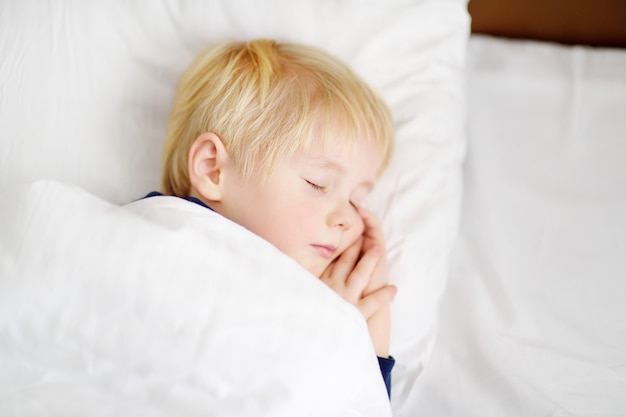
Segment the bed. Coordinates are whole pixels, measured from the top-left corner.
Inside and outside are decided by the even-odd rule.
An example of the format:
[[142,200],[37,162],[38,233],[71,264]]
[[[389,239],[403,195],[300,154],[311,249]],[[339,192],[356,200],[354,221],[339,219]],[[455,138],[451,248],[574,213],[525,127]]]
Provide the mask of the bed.
[[[5,2],[0,6],[0,391],[1,416],[74,415],[359,416],[626,416],[626,167],[626,60],[621,2],[595,1],[591,29],[580,30],[570,17],[587,13],[590,2],[529,2],[474,0],[463,0],[323,1],[115,1],[104,3],[56,0],[45,3]],[[225,221],[206,222],[206,213],[172,201],[158,211],[142,206],[130,211],[124,206],[157,188],[165,126],[177,79],[196,53],[211,41],[265,37],[311,43],[341,57],[384,96],[393,111],[398,143],[391,163],[365,204],[380,217],[388,240],[390,279],[400,290],[392,305],[392,353],[397,360],[389,403],[364,324],[355,310],[264,241]],[[556,7],[574,12],[561,14],[560,24],[545,23]]]
[[459,234],[451,255],[448,284],[441,302],[439,330],[431,358],[406,409],[420,416],[626,416],[626,309],[623,301],[626,294],[626,140],[626,63],[624,21],[626,10],[620,2],[529,2],[473,0],[468,7],[473,18],[467,58],[468,150],[464,164],[464,191]]

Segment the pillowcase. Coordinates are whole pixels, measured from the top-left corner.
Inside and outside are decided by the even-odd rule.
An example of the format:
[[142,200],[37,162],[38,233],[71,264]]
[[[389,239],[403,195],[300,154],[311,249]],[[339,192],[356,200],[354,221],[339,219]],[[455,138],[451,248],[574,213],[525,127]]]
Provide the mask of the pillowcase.
[[624,298],[626,294],[626,171],[623,164],[626,159],[626,49],[596,48],[474,35],[469,43],[467,74],[470,152],[465,168],[465,194],[460,232],[450,263],[450,282],[440,305],[441,329],[428,369],[420,378],[419,393],[410,398],[414,415],[441,416],[461,415],[484,416],[616,416],[626,412],[626,343]]
[[111,202],[123,205],[158,187],[161,151],[169,112],[178,79],[197,53],[211,42],[263,37],[315,45],[341,58],[383,95],[391,107],[397,127],[396,153],[366,205],[380,217],[387,237],[391,280],[400,290],[392,306],[393,315],[391,349],[398,362],[394,371],[394,405],[397,414],[427,360],[437,327],[437,306],[446,281],[446,260],[456,232],[461,190],[461,165],[465,151],[463,77],[465,50],[469,32],[469,20],[465,0],[324,1],[288,0],[155,1],[151,2],[127,1],[92,2],[54,0],[34,6],[27,2],[7,2],[0,4],[0,54],[3,58],[0,74],[2,93],[0,97],[0,186],[24,184],[45,177],[75,184]]

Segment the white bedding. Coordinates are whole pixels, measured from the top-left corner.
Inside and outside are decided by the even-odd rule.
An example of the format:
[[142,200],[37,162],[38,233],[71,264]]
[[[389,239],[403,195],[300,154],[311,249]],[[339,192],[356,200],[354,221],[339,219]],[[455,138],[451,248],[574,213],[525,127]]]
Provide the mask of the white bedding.
[[[362,415],[385,416],[390,412],[366,330],[356,311],[264,242],[203,210],[172,200],[149,200],[120,207],[157,187],[161,144],[176,79],[195,54],[210,41],[264,36],[313,43],[343,58],[384,95],[392,109],[399,132],[395,157],[367,204],[380,216],[389,242],[390,280],[400,288],[393,309],[391,353],[399,360],[393,374],[392,407],[395,416],[626,416],[626,408],[626,108],[626,55],[623,50],[595,49],[473,37],[467,56],[468,119],[463,86],[468,22],[465,0],[384,1],[226,0],[212,2],[55,0],[34,6],[31,2],[0,2],[0,320],[0,416],[77,415]],[[465,191],[460,234],[450,261],[448,257],[456,235],[463,178]],[[467,165],[462,170],[467,126],[470,139]],[[52,178],[81,188],[54,182],[29,183]]]
[[64,415],[146,415],[285,416],[390,416],[391,408],[365,323],[357,310],[267,242],[210,210],[174,197],[147,198],[120,208],[77,188],[44,180],[21,192],[9,211],[4,209],[0,291],[0,371],[0,416]]
[[[0,207],[13,212],[16,206],[13,188],[24,189],[33,181],[49,178],[78,186],[90,195],[120,206],[157,188],[160,175],[160,155],[169,111],[177,79],[196,54],[209,43],[230,39],[265,37],[314,44],[342,58],[383,95],[391,107],[397,128],[397,147],[392,162],[366,204],[380,217],[388,242],[390,279],[400,290],[392,305],[392,353],[397,360],[393,373],[392,404],[398,415],[428,360],[437,330],[437,308],[447,280],[447,259],[457,230],[461,191],[461,168],[466,144],[463,79],[469,23],[465,0],[321,0],[198,0],[112,1],[53,0],[47,2],[7,1],[0,4]],[[0,362],[12,366],[14,346],[28,345],[19,332],[22,321],[46,327],[45,320],[29,307],[29,293],[48,281],[40,274],[41,283],[20,279],[22,264],[15,269],[9,231],[17,227],[0,216],[0,251],[6,262],[0,265],[0,286],[13,288],[12,292],[0,291],[1,321],[12,326],[0,328]],[[21,415],[2,398],[23,398],[16,386],[53,398],[74,395],[62,414],[86,415],[85,408],[103,384],[130,385],[137,398],[129,398],[134,416],[160,409],[161,388],[148,396],[133,379],[108,378],[106,373],[96,372],[83,382],[92,390],[66,393],[48,378],[23,380],[21,386],[6,378],[0,385],[0,407],[10,415]],[[62,342],[65,333],[48,333],[29,344],[39,355],[33,368],[57,359],[40,348]],[[104,241],[82,222],[84,249],[92,260],[94,248],[105,243],[119,246],[119,239]],[[148,373],[166,367],[176,367],[180,356],[171,356],[147,356],[142,369]],[[27,260],[37,270],[44,270],[58,255],[55,251]],[[123,354],[127,333],[110,333],[106,352],[113,354],[117,342]],[[67,300],[56,293],[48,298],[48,311],[65,311]],[[165,294],[159,283],[170,283],[161,275],[140,289]],[[92,315],[91,297],[73,314],[81,319]],[[69,205],[63,214],[66,222],[85,220]],[[102,347],[95,342],[80,352],[87,358]],[[264,400],[249,407],[250,414],[266,412]],[[347,370],[335,369],[330,380],[345,381]],[[181,292],[179,300],[187,309],[200,302],[197,297],[187,301]],[[128,303],[141,296],[129,280]],[[136,323],[138,335],[146,334],[137,321],[121,323],[130,331]],[[161,413],[176,415],[187,413],[169,405]],[[101,413],[116,415],[124,410],[124,402],[115,409],[105,409]],[[276,324],[292,329],[289,313]],[[100,317],[113,326],[123,315]],[[56,315],[50,315],[49,328],[57,328]],[[61,324],[79,326],[68,315]],[[47,230],[60,232],[61,224],[51,224]],[[126,282],[114,277],[120,285],[123,296]],[[158,262],[170,262],[165,255],[154,258]],[[145,324],[150,329],[159,327],[159,321]],[[105,246],[111,257],[116,247]],[[354,378],[368,371],[356,369]],[[177,311],[174,304],[164,314]]]
[[[341,1],[271,0],[89,2],[56,0],[34,6],[29,2],[0,3],[0,353],[0,416],[64,415],[388,415],[390,411],[365,328],[356,311],[264,242],[204,211],[169,199],[135,202],[132,209],[119,207],[157,187],[160,151],[170,102],[178,76],[200,48],[214,40],[263,36],[313,43],[343,58],[383,94],[391,106],[398,130],[397,153],[367,204],[381,217],[388,240],[391,280],[400,290],[393,307],[391,352],[399,360],[393,374],[392,409],[395,416],[626,416],[626,143],[626,54],[622,51],[472,37],[467,57],[469,151],[464,173],[460,169],[465,153],[465,99],[463,87],[468,20],[464,0]],[[465,188],[460,234],[450,261],[448,256],[457,231],[462,174]],[[52,178],[81,188],[56,182],[29,183]]]
[[453,254],[449,284],[442,301],[440,331],[431,359],[408,406],[416,415],[439,416],[615,416],[626,415],[626,51],[565,46],[473,36],[468,53],[469,142],[460,236]]

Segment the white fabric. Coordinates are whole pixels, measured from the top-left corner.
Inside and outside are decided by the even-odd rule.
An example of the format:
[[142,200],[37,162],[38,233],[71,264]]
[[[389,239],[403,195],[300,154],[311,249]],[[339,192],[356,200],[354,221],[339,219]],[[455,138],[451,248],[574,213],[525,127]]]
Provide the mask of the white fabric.
[[626,416],[626,129],[626,51],[510,41],[484,37],[472,37],[468,54],[469,146],[460,239],[453,254],[450,281],[443,299],[439,337],[416,394],[407,406],[420,416]]
[[[392,352],[398,361],[393,374],[393,404],[398,414],[427,360],[437,328],[437,306],[447,278],[446,260],[456,233],[461,191],[461,165],[465,150],[463,72],[469,20],[465,0],[350,0],[340,1],[324,0],[114,1],[53,0],[46,2],[14,1],[0,2],[0,186],[23,185],[38,179],[51,178],[76,185],[112,203],[124,204],[158,187],[160,156],[167,119],[177,80],[192,58],[206,45],[220,40],[262,37],[309,43],[331,52],[348,63],[383,95],[392,108],[397,128],[397,146],[393,161],[367,203],[381,219],[389,245],[390,279],[400,290],[392,306]],[[4,315],[19,317],[18,311],[3,309]],[[13,199],[6,191],[0,198],[8,203]],[[68,207],[66,217],[70,221],[75,213]],[[59,309],[65,304],[62,298],[56,299]],[[3,271],[2,280],[10,277]]]
[[14,230],[1,240],[11,246],[3,252],[0,288],[0,321],[2,354],[0,358],[0,416],[68,415],[305,416],[391,416],[391,408],[367,329],[360,313],[317,279],[262,239],[204,207],[173,197],[149,198],[120,208],[71,186],[45,181],[34,184],[2,217],[3,230]]

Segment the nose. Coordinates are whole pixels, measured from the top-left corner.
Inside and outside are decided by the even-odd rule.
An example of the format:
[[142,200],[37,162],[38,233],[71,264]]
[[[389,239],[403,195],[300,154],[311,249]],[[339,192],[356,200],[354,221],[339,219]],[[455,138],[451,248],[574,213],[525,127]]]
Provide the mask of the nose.
[[341,229],[346,230],[350,228],[354,223],[356,214],[354,210],[349,203],[344,205],[338,206],[329,212],[327,216],[327,226],[331,228],[337,227]]

